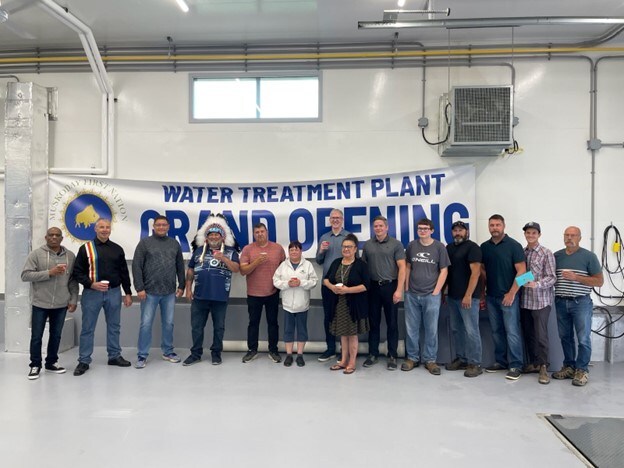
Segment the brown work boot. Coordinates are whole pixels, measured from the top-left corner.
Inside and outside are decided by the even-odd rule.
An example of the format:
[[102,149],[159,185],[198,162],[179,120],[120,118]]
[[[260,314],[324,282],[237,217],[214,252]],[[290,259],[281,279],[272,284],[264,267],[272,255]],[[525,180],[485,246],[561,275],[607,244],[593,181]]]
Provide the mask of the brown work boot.
[[455,358],[452,362],[445,365],[445,369],[449,371],[463,370],[467,369],[467,363],[459,358]]
[[540,367],[534,364],[527,364],[522,368],[522,372],[523,374],[536,373],[540,372]]
[[572,383],[572,385],[577,386],[585,386],[588,382],[588,372],[580,369],[576,369]]
[[402,364],[401,366],[401,370],[404,371],[411,371],[414,367],[418,367],[418,363],[408,358],[406,358]]
[[573,379],[575,373],[573,368],[568,366],[563,366],[562,369],[552,374],[552,378],[557,380],[572,379]]
[[481,366],[477,365],[473,365],[469,364],[467,367],[466,371],[464,372],[464,376],[469,378],[476,377],[482,374],[483,372]]
[[539,372],[538,381],[541,384],[549,384],[550,380],[550,378],[548,374],[547,366],[542,364],[539,368]]
[[435,375],[440,375],[441,371],[439,367],[436,362],[432,361],[425,363],[425,367],[429,372],[430,374]]

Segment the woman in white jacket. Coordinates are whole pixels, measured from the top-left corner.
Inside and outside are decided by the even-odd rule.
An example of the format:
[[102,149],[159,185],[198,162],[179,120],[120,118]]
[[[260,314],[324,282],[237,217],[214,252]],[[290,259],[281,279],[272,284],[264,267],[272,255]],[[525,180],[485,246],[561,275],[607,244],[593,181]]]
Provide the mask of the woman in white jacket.
[[288,258],[280,264],[273,276],[273,285],[279,289],[284,311],[284,339],[287,355],[283,365],[290,367],[293,362],[293,346],[295,338],[295,329],[297,337],[297,355],[296,362],[298,367],[303,367],[305,363],[303,356],[304,347],[308,338],[307,329],[307,317],[310,300],[310,290],[316,286],[318,278],[312,264],[302,257],[302,244],[298,241],[292,241],[288,247]]

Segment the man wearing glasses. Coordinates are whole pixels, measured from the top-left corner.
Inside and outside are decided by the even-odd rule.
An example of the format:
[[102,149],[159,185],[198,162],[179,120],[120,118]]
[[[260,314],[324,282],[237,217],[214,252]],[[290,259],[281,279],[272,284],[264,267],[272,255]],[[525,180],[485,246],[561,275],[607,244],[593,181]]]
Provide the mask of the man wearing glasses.
[[365,367],[370,367],[378,362],[380,337],[381,311],[383,307],[386,320],[387,332],[387,370],[396,370],[397,366],[398,328],[398,304],[402,299],[405,280],[405,252],[402,244],[396,239],[388,235],[388,220],[382,216],[376,216],[373,221],[374,236],[364,244],[362,259],[367,262],[371,281],[368,294],[369,300],[369,314],[370,330],[368,340],[369,354],[363,365]]
[[174,351],[173,340],[175,299],[182,296],[185,282],[183,257],[180,244],[174,239],[167,236],[170,225],[165,216],[158,216],[154,219],[153,230],[153,235],[143,239],[138,243],[134,255],[132,266],[133,279],[141,307],[141,318],[138,342],[138,357],[135,365],[137,369],[145,368],[152,338],[152,327],[157,307],[160,307],[162,328],[161,343],[162,359],[172,363],[179,363],[180,359]]
[[[407,264],[405,294],[406,346],[407,357],[400,369],[404,371],[410,371],[419,365],[421,356],[427,370],[433,375],[440,375],[440,369],[436,362],[438,345],[438,321],[441,302],[441,292],[446,280],[450,262],[447,251],[443,244],[431,237],[434,231],[433,222],[427,219],[421,219],[417,224],[418,239],[411,241],[406,250]],[[421,322],[424,328],[424,345],[421,353],[419,342]]]
[[[350,233],[343,228],[344,219],[342,210],[334,209],[330,213],[329,222],[330,220],[331,230],[322,235],[319,240],[316,256],[316,263],[323,266],[323,273],[322,278],[324,278],[333,261],[342,256],[341,250],[343,240]],[[322,285],[321,290],[324,313],[324,325],[327,348],[317,359],[321,362],[326,362],[335,357],[336,357],[336,340],[329,330],[331,315],[331,304],[330,297],[331,293],[325,285]]]

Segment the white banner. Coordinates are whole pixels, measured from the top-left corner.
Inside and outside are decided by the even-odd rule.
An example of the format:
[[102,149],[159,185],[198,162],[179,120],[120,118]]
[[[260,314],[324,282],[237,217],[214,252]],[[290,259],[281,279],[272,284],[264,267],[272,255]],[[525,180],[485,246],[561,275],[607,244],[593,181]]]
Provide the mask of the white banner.
[[139,239],[151,235],[152,220],[159,214],[167,216],[171,225],[169,236],[179,240],[186,258],[190,252],[190,242],[210,213],[222,213],[227,219],[241,248],[252,241],[253,224],[263,222],[267,225],[270,240],[286,245],[292,240],[299,240],[303,245],[305,257],[315,256],[317,239],[330,229],[328,219],[331,210],[336,207],[344,211],[345,229],[356,234],[361,243],[370,238],[372,219],[381,214],[388,218],[390,235],[399,239],[405,245],[417,237],[415,222],[422,218],[430,218],[436,227],[433,236],[446,243],[452,242],[451,224],[458,219],[472,224],[475,214],[475,170],[473,166],[457,166],[448,168],[378,176],[291,183],[249,184],[243,183],[222,184],[215,181],[207,183],[185,183],[121,180],[88,176],[78,177],[51,176],[49,182],[50,197],[49,226],[59,226],[65,234],[64,245],[75,252],[82,243],[95,237],[94,224],[99,217],[112,219],[113,229],[111,239],[124,247],[127,258],[132,258]]

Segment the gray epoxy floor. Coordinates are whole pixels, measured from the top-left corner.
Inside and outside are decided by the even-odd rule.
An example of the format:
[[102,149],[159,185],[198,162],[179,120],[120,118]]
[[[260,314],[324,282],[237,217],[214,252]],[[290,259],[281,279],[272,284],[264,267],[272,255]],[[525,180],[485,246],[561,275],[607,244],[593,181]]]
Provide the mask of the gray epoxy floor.
[[[104,348],[96,348],[92,367],[82,378],[71,375],[77,354],[76,348],[61,355],[60,364],[69,369],[64,375],[43,374],[36,382],[27,380],[28,360],[27,355],[0,353],[0,454],[2,467],[187,467],[220,466],[234,467],[405,466],[569,467],[584,466],[537,414],[546,413],[592,416],[624,416],[621,393],[624,386],[624,364],[597,363],[590,370],[590,383],[584,388],[573,387],[569,381],[552,381],[549,386],[538,385],[536,375],[525,375],[517,382],[506,381],[503,374],[485,374],[475,379],[464,378],[461,372],[444,372],[440,377],[430,376],[422,367],[409,372],[388,372],[383,362],[364,370],[359,359],[357,372],[350,376],[328,370],[329,365],[316,362],[316,354],[307,355],[305,368],[289,367],[273,363],[263,354],[250,364],[241,364],[241,353],[224,353],[224,364],[216,367],[205,361],[190,367],[164,362],[155,348],[145,369],[107,367]],[[124,356],[135,361],[134,350],[125,349]],[[176,351],[184,358],[189,353],[181,349]]]

